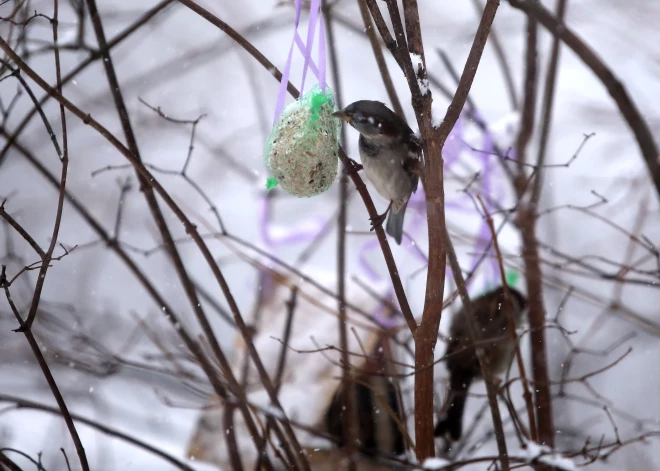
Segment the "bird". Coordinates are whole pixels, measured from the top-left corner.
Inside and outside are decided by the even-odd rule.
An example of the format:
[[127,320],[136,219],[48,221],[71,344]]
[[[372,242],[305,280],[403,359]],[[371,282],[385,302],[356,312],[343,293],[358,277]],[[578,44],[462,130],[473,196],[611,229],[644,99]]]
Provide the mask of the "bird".
[[[375,457],[396,456],[405,453],[404,437],[398,425],[403,416],[402,405],[395,386],[390,375],[392,366],[384,353],[383,340],[379,339],[365,363],[356,374],[353,381],[348,385],[342,384],[338,387],[330,404],[325,413],[325,422],[326,430],[334,439],[339,448],[345,447],[349,442],[345,433],[344,420],[354,420],[358,451],[363,455]],[[349,387],[355,406],[355,415],[351,418],[345,417],[345,387]]]
[[[462,433],[463,414],[468,390],[474,379],[483,379],[481,373],[476,351],[468,325],[467,311],[464,307],[452,317],[449,340],[446,353],[446,366],[449,373],[449,390],[445,404],[444,415],[435,428],[435,436],[449,438],[455,442],[460,440]],[[522,315],[527,305],[527,300],[521,292],[513,288],[508,288],[510,295],[506,303],[504,287],[500,286],[472,300],[472,306],[475,320],[480,330],[482,351],[489,360],[490,375],[496,376],[506,371],[515,354],[516,341],[509,328],[509,312],[513,312],[514,323],[517,329],[521,324],[523,319]]]
[[359,141],[360,165],[353,162],[353,171],[363,169],[379,194],[389,202],[387,211],[372,220],[372,231],[387,218],[385,231],[400,245],[402,240],[405,211],[411,194],[417,190],[419,178],[418,171],[422,156],[422,148],[419,139],[405,121],[380,101],[362,100],[350,104],[332,115],[348,123],[360,133]]

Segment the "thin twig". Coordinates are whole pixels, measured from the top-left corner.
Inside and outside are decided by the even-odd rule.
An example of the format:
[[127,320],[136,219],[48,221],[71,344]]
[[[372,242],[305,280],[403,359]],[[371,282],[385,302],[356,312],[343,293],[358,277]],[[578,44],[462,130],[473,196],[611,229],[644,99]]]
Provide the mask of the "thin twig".
[[[545,164],[548,141],[551,129],[556,80],[558,71],[559,55],[561,41],[556,35],[553,39],[552,48],[548,64],[544,89],[542,106],[541,129],[539,139],[537,162],[538,168],[542,168]],[[540,196],[541,182],[541,174],[539,171],[533,184],[532,191],[531,200],[537,202]],[[557,0],[557,16],[558,20],[563,22],[566,10],[567,0]]]
[[[138,170],[141,187],[150,210],[158,228],[182,285],[204,334],[221,366],[224,376],[232,384],[233,393],[238,396],[238,386],[231,370],[229,362],[221,348],[201,305],[194,286],[188,275],[184,264],[158,204],[154,190],[154,181]],[[103,63],[111,91],[128,145],[129,151],[136,169],[146,169],[142,163],[128,113],[108,48],[103,26],[95,0],[87,0],[87,5],[98,42],[103,55]],[[237,325],[247,344],[253,360],[259,366],[260,361],[252,343],[246,326],[231,295],[229,288],[207,247],[202,243],[207,253],[207,262],[216,267],[216,274],[235,316]],[[245,403],[238,405],[248,426],[252,431],[252,437],[257,447],[261,445],[252,417]],[[300,447],[290,427],[284,422],[285,429],[288,433],[290,441],[299,455]],[[268,378],[262,367],[261,375],[265,377],[264,387],[268,390]],[[302,463],[306,461],[303,456]],[[277,403],[277,398],[272,402]],[[190,227],[194,227],[189,221]]]
[[[348,213],[349,178],[346,172],[342,172],[339,183],[339,211],[337,217],[337,304],[339,314],[338,323],[339,337],[341,353],[342,373],[341,389],[342,393],[342,405],[341,420],[348,459],[348,467],[350,471],[355,471],[355,455],[358,443],[357,412],[357,404],[353,392],[354,388],[349,355],[347,311],[346,298],[346,229]],[[344,106],[341,80],[340,76],[337,46],[334,34],[334,23],[332,15],[332,9],[328,9],[325,16],[326,32],[327,30],[331,66],[337,104],[340,109]],[[341,145],[346,148],[346,133],[341,134]]]
[[[496,29],[492,28],[490,35],[491,43],[494,49],[496,57],[500,66],[511,104],[511,106],[514,110],[518,110],[518,102],[516,94],[516,89],[510,65]],[[477,13],[480,15],[483,9],[483,5],[480,0],[472,0],[472,3]]]
[[[123,30],[108,43],[108,48],[111,49],[122,42],[138,30],[142,26],[163,10],[175,0],[163,0],[146,12],[131,25]],[[0,163],[2,163],[15,141],[29,124],[33,117],[39,113],[43,106],[52,96],[48,92],[38,101],[38,105],[31,109],[15,129],[14,133],[8,136],[8,139],[0,152]],[[89,55],[89,57],[78,65],[70,72],[62,78],[62,85],[67,84],[90,65],[102,57],[100,51],[95,51]]]
[[[532,395],[529,389],[529,385],[520,348],[518,339],[516,333],[515,321],[513,317],[513,313],[511,309],[506,309],[508,316],[509,331],[515,344],[515,354],[523,388],[523,395],[525,402],[527,411],[530,430],[530,437],[532,441],[537,441],[537,430]],[[504,292],[505,302],[510,305],[512,301],[510,292],[506,277],[496,232],[493,221],[481,196],[477,195],[478,200],[481,204],[491,234],[500,272],[501,281],[504,288]]]
[[365,31],[372,47],[373,54],[375,59],[391,104],[395,113],[403,119],[405,119],[405,114],[392,80],[387,64],[385,60],[382,48],[375,31],[365,0],[358,0],[358,4],[364,25]]
[[467,316],[469,333],[474,345],[482,376],[485,383],[488,401],[491,413],[501,466],[504,471],[509,470],[509,461],[504,431],[503,429],[502,420],[497,400],[497,387],[493,380],[491,373],[492,369],[490,365],[490,360],[488,356],[484,355],[483,348],[479,348],[478,346],[482,340],[481,334],[463,276],[459,262],[448,232],[446,232],[445,237],[447,241],[447,256],[452,273]]
[[[223,415],[223,427],[226,437],[226,445],[232,470],[239,471],[243,471],[244,469],[239,450],[239,446],[236,437],[236,433],[234,425],[234,413],[237,406],[227,401],[224,406]],[[265,451],[267,445],[265,440],[263,446]],[[268,434],[264,432],[264,437],[268,438]],[[259,460],[262,461],[263,457]]]
[[[107,426],[95,420],[89,419],[76,414],[71,414],[71,418],[75,421],[90,427],[112,437],[122,440],[161,458],[178,468],[184,471],[194,471],[194,469],[177,458],[148,444],[140,439],[131,436]],[[61,415],[61,411],[57,408],[15,396],[4,394],[0,394],[0,401],[11,402],[16,404],[19,409],[29,409],[42,411],[57,415]]]
[[21,75],[20,73],[20,69],[15,69],[6,62],[0,59],[0,63],[7,67],[12,73],[4,78],[12,76],[18,80],[26,91],[31,100],[34,105],[34,111],[39,114],[59,158],[62,159],[62,151],[57,140],[57,137],[48,120],[34,93],[29,85]]
[[64,458],[67,468],[68,471],[72,471],[71,468],[71,466],[68,457],[64,448],[60,448],[60,450]]
[[[282,384],[283,373],[285,369],[287,353],[289,349],[289,344],[293,323],[294,316],[297,305],[298,286],[294,286],[291,290],[291,296],[287,304],[288,310],[282,340],[282,346],[278,360],[274,383],[274,387],[278,395]],[[263,458],[262,456],[265,452],[265,448],[258,451],[258,458],[255,467],[256,471],[260,471]],[[264,432],[264,436],[268,436],[270,428],[274,425],[274,421],[272,417],[268,416]]]
[[561,39],[582,61],[598,78],[611,95],[623,117],[626,121],[634,134],[646,165],[651,179],[655,187],[657,196],[660,197],[660,164],[658,147],[646,121],[628,94],[625,87],[607,65],[593,52],[591,48],[564,23],[553,16],[540,2],[533,0],[508,0],[512,7],[520,9],[544,26],[552,35]]
[[[59,231],[61,223],[64,197],[61,190],[60,191],[54,224],[49,247],[45,252],[41,249],[37,249],[37,244],[30,237],[26,239],[27,231],[20,232],[41,258],[42,262],[37,279],[33,294],[32,303],[26,318],[19,330],[20,332],[24,328],[30,329],[35,319],[38,310],[39,302],[45,281],[48,268],[54,250],[58,242]],[[57,139],[46,119],[42,109],[38,104],[34,95],[25,82],[24,79],[17,74],[17,78],[23,83],[30,96],[38,109],[50,134],[61,162],[60,188],[65,188],[68,168],[68,150],[65,143],[64,154],[57,143]],[[63,130],[63,138],[66,143],[66,123],[62,107],[61,115]],[[54,50],[56,54],[56,68],[59,74],[59,55],[58,48],[55,46]],[[57,21],[54,20],[53,32],[55,43],[57,39],[56,33]],[[58,86],[61,90],[61,76],[58,75]],[[21,70],[11,68],[11,70]]]
[[[216,393],[223,398],[227,397],[225,387],[221,381],[214,366],[209,360],[199,344],[184,328],[180,317],[165,300],[146,275],[115,239],[111,238],[100,223],[92,217],[89,211],[80,203],[81,199],[74,197],[65,191],[68,202],[97,234],[106,245],[123,261],[127,268],[144,288],[156,305],[172,325],[177,326],[177,332],[189,350],[193,353],[195,360],[199,363]],[[35,168],[55,187],[59,188],[58,180],[27,150],[15,139],[14,145]],[[257,444],[261,444],[262,440],[253,422],[246,421],[247,429]],[[236,399],[247,406],[245,397],[241,394]],[[268,460],[265,464],[272,470],[272,464]]]
[[[65,401],[39,346],[30,328],[24,328],[22,331],[35,357],[45,379],[58,405],[59,411],[66,424],[77,451],[83,471],[90,471],[85,451],[72,418]],[[6,283],[6,268],[3,264],[0,276],[0,285],[4,290],[9,306],[20,326],[24,326],[23,320],[16,306],[10,293],[9,287]]]
[[[57,402],[77,452],[83,471],[90,471],[84,447],[69,412],[65,402],[38,344],[32,332],[32,324],[36,317],[40,303],[41,295],[54,250],[57,245],[63,210],[68,164],[69,160],[68,155],[66,120],[63,106],[60,107],[63,136],[63,152],[55,145],[61,160],[61,174],[59,183],[60,189],[58,196],[57,209],[49,247],[45,254],[31,237],[26,239],[41,258],[41,265],[27,316],[24,320],[12,300],[6,276],[6,267],[3,265],[0,277],[0,284],[3,288],[11,309],[19,324],[19,328],[15,330],[24,334],[48,384],[51,391]],[[54,16],[51,21],[52,25],[57,83],[57,89],[61,92],[62,86],[58,42],[58,1],[54,0]],[[6,216],[4,209],[0,205],[0,211]],[[27,231],[21,230],[22,235],[27,235]],[[14,227],[22,227],[17,222]],[[35,101],[34,95],[30,92]],[[58,142],[55,137],[54,142]]]
[[25,458],[35,465],[38,471],[47,471],[43,467],[40,461],[41,453],[39,453],[39,461],[35,460],[30,456],[26,453],[19,450],[7,447],[0,448],[0,454],[9,451],[17,454]]
[[[541,444],[554,447],[554,430],[548,368],[547,347],[545,332],[545,312],[543,294],[543,282],[536,238],[537,209],[538,201],[526,195],[530,181],[527,177],[523,163],[527,163],[527,147],[534,129],[538,76],[538,66],[537,47],[538,31],[536,18],[529,16],[527,22],[527,39],[525,57],[525,65],[526,73],[524,85],[523,105],[519,135],[516,144],[516,153],[518,174],[515,179],[515,189],[519,201],[518,222],[522,237],[522,248],[528,294],[530,335],[530,343],[537,423],[538,440]],[[536,195],[540,194],[541,181],[538,177],[542,174],[543,168],[535,166],[531,178],[536,178]]]

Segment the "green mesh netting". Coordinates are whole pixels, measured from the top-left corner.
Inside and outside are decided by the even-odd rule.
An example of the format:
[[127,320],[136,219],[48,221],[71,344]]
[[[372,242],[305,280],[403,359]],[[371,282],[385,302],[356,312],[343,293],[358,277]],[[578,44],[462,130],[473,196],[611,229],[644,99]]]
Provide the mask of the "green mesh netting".
[[269,178],[266,185],[269,190],[279,184],[287,192],[298,197],[310,197],[325,192],[332,184],[337,174],[339,141],[341,126],[341,121],[331,116],[335,109],[331,88],[327,87],[325,93],[316,85],[299,99],[286,106],[266,142],[264,152],[264,159],[273,176]]
[[[520,273],[517,271],[512,269],[505,271],[505,278],[507,286],[512,287],[510,288],[515,288],[520,277]],[[499,283],[494,284],[491,282],[486,284],[486,289],[481,293],[488,292],[502,285]]]
[[506,279],[507,285],[511,287],[515,287],[517,282],[520,275],[517,271],[513,270],[510,270],[506,271]]

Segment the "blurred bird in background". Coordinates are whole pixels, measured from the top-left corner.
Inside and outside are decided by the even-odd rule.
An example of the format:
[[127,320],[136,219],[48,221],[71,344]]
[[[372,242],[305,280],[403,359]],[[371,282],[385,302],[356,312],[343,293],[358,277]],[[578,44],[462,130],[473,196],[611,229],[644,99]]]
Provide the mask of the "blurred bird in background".
[[[482,377],[476,350],[469,329],[466,309],[464,307],[453,316],[450,328],[450,338],[446,353],[446,363],[450,378],[450,384],[442,418],[435,427],[435,435],[449,438],[453,441],[458,441],[462,436],[463,415],[468,389],[473,381]],[[516,329],[521,325],[523,318],[522,314],[527,305],[526,298],[518,291],[509,287],[510,296],[507,304],[504,295],[504,288],[500,287],[472,300],[475,319],[480,330],[482,351],[489,361],[491,375],[499,375],[506,370],[513,358],[516,342],[510,331],[508,318],[509,312],[513,313]]]

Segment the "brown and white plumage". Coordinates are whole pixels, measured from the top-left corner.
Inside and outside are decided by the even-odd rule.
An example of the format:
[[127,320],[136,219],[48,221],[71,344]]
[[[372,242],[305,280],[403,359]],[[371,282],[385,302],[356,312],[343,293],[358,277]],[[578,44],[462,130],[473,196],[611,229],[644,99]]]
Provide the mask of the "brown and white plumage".
[[391,202],[385,231],[393,237],[398,244],[402,242],[404,214],[411,194],[417,190],[419,178],[415,170],[421,160],[422,152],[420,142],[406,122],[382,103],[377,101],[363,100],[352,103],[334,115],[347,122],[360,133],[359,148],[362,165],[367,176],[381,196]]

